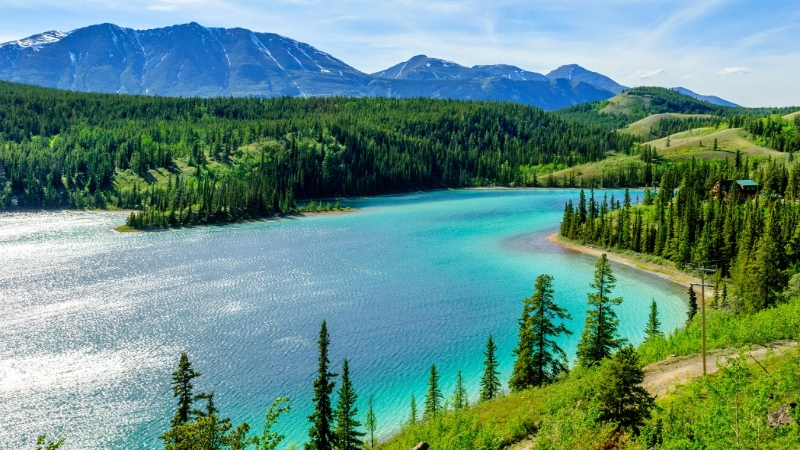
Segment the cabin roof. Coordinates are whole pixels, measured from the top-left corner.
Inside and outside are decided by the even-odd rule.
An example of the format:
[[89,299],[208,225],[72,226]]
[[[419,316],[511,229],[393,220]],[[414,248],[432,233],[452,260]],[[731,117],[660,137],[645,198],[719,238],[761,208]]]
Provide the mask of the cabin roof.
[[739,185],[745,187],[743,186],[754,187],[758,187],[758,183],[753,180],[749,179],[745,179],[741,180],[736,180]]

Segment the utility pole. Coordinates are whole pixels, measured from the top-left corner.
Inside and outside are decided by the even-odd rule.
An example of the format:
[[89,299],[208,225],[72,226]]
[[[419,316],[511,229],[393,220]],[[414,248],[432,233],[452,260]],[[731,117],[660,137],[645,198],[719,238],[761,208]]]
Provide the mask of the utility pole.
[[715,273],[716,269],[709,269],[705,268],[706,262],[715,262],[713,261],[703,261],[700,268],[691,268],[689,269],[699,271],[701,276],[701,284],[691,283],[690,286],[701,286],[701,307],[702,333],[701,331],[702,339],[702,359],[703,375],[707,375],[706,360],[706,311],[705,304],[706,302],[704,290],[706,286],[710,287],[714,287],[713,285],[705,284],[705,273]]

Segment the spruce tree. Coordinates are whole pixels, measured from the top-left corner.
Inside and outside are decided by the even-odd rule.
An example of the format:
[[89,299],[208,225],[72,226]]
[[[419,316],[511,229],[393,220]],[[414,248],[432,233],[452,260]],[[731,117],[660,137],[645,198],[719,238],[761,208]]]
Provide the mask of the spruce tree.
[[534,378],[533,345],[534,336],[531,327],[531,314],[533,307],[533,297],[523,299],[523,312],[518,322],[519,326],[518,341],[517,347],[513,351],[514,356],[516,357],[509,382],[509,387],[513,392],[517,392],[532,387]]
[[418,415],[417,412],[417,405],[415,395],[412,393],[410,404],[410,408],[409,425],[413,425],[416,424]]
[[335,385],[333,378],[338,375],[329,371],[328,347],[330,343],[330,337],[327,330],[326,321],[322,321],[318,343],[319,348],[318,367],[318,373],[317,378],[314,382],[314,412],[308,418],[312,425],[309,431],[310,440],[308,447],[312,450],[332,450],[335,438],[332,429],[334,419],[332,405],[330,397]]
[[195,397],[192,395],[193,387],[192,380],[202,375],[193,369],[190,361],[186,352],[183,352],[180,357],[178,368],[172,375],[172,383],[173,395],[178,398],[178,406],[174,417],[171,422],[172,427],[176,427],[184,424],[189,421],[192,410],[192,403]]
[[336,423],[336,427],[334,431],[335,439],[335,448],[339,450],[355,450],[361,448],[362,444],[361,438],[366,434],[357,430],[362,424],[356,420],[356,416],[358,411],[355,405],[357,397],[349,377],[349,363],[347,359],[344,359],[342,367],[341,381],[340,388],[338,392],[338,400],[335,413]]
[[370,448],[375,448],[375,433],[377,426],[377,420],[376,415],[374,411],[373,404],[373,398],[374,397],[370,396],[368,404],[368,408],[365,420],[365,426],[368,433],[370,437]]
[[496,354],[497,348],[494,342],[491,334],[490,334],[486,345],[483,375],[481,381],[480,400],[489,400],[498,396],[500,392],[501,384],[498,377],[499,373],[498,366],[499,364],[496,358]]
[[455,410],[459,410],[464,408],[468,406],[468,396],[463,380],[462,373],[460,370],[457,375],[456,385],[454,390],[453,397],[453,406]]
[[658,317],[658,311],[656,302],[653,298],[650,308],[650,311],[646,328],[644,333],[647,335],[647,339],[651,339],[663,334],[660,330],[661,323]]
[[597,396],[601,406],[601,420],[616,423],[622,428],[631,429],[635,434],[646,418],[650,417],[650,411],[654,405],[654,400],[640,384],[644,379],[644,373],[639,362],[637,354],[633,346],[629,345],[621,349],[602,365],[600,376],[600,382],[597,387]]
[[617,328],[619,321],[612,306],[621,304],[622,298],[610,298],[609,296],[615,285],[616,280],[613,274],[606,254],[602,254],[595,266],[596,268],[593,282],[589,285],[597,291],[588,294],[588,303],[590,308],[586,310],[587,315],[583,332],[578,346],[577,353],[579,364],[585,367],[592,367],[611,355],[612,351],[618,349],[625,340],[618,337]]
[[689,308],[687,312],[687,318],[686,327],[690,326],[698,310],[698,306],[697,297],[693,287],[690,285],[688,292],[688,302]]
[[430,371],[430,376],[428,382],[428,390],[426,395],[424,412],[423,413],[423,420],[427,421],[438,416],[441,412],[442,407],[441,402],[443,396],[439,386],[439,376],[437,371],[435,365],[432,365]]
[[524,300],[523,316],[520,320],[520,337],[518,346],[513,353],[517,356],[509,385],[512,391],[518,391],[551,382],[558,374],[567,370],[565,353],[553,339],[563,334],[572,334],[561,322],[557,326],[554,321],[570,320],[571,317],[566,310],[555,303],[553,295],[554,291],[552,287],[553,277],[548,275],[540,275],[537,279],[533,296]]

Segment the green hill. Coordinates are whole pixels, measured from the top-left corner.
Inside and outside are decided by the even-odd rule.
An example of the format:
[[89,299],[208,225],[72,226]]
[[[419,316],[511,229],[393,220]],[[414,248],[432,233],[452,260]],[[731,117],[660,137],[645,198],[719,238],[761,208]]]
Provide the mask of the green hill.
[[[775,157],[786,157],[783,153],[759,145],[746,138],[746,134],[741,128],[719,130],[710,127],[691,130],[674,134],[668,137],[648,142],[646,144],[656,148],[663,157],[671,160],[696,158],[709,159],[733,157],[737,151],[748,156]],[[715,139],[717,143],[717,151],[713,149]],[[669,146],[666,145],[669,139]]]
[[625,133],[644,139],[649,139],[652,128],[659,125],[659,123],[665,120],[706,119],[711,119],[717,117],[710,114],[691,114],[669,113],[663,113],[659,114],[654,114],[635,122],[620,130],[620,132]]

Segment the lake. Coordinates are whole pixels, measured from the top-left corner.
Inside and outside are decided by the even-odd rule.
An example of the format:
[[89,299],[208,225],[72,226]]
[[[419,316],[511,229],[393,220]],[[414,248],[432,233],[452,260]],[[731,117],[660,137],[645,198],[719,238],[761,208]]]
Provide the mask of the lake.
[[[523,299],[532,294],[535,277],[544,272],[555,277],[556,300],[574,316],[566,325],[575,333],[559,340],[572,359],[580,335],[595,258],[568,252],[545,241],[558,228],[565,202],[578,196],[575,190],[456,190],[344,201],[356,212],[149,233],[116,233],[112,228],[123,223],[126,216],[114,213],[70,212],[2,213],[0,219],[0,409],[4,415],[0,435],[0,448],[32,448],[38,433],[67,439],[66,449],[160,449],[159,435],[168,428],[175,406],[169,384],[181,352],[187,351],[195,369],[204,374],[194,382],[196,391],[214,391],[216,404],[235,424],[246,419],[259,434],[265,411],[277,396],[290,396],[293,410],[277,424],[289,443],[305,443],[316,365],[318,332],[322,319],[329,323],[333,371],[348,357],[362,421],[368,397],[373,395],[381,437],[389,435],[407,418],[412,393],[422,402],[431,363],[439,369],[445,393],[451,395],[458,370],[462,370],[472,401],[476,400],[486,338],[492,332],[498,346],[504,387],[509,377]],[[618,310],[621,334],[635,344],[642,342],[651,299],[657,300],[664,329],[673,329],[685,323],[684,287],[612,262],[618,284],[613,294],[625,298]]]

